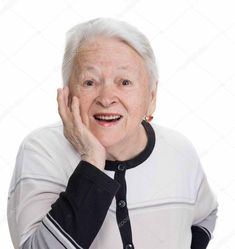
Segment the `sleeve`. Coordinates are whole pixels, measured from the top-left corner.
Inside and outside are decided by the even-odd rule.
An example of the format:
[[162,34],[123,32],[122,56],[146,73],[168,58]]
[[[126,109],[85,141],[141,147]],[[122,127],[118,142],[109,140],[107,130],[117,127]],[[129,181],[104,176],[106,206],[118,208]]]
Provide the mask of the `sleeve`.
[[[202,170],[203,177],[202,175],[202,180],[200,184],[196,202],[195,209],[194,219],[193,224],[191,228],[192,234],[192,238],[191,249],[204,249],[208,247],[209,242],[213,237],[213,233],[215,226],[217,217],[218,205],[217,199],[210,187],[206,176]],[[200,168],[202,169],[201,166],[200,164]]]
[[[120,184],[93,165],[85,161],[80,161],[78,165],[70,177],[67,185],[62,192],[63,187],[50,180],[44,178],[40,175],[31,173],[30,177],[22,173],[21,177],[17,182],[8,199],[8,221],[14,246],[15,248],[28,249],[50,249],[89,248],[102,225],[112,200],[119,188]],[[56,168],[49,159],[42,158],[41,155],[28,150],[17,164],[29,164],[32,170],[36,164],[42,167],[52,167]]]

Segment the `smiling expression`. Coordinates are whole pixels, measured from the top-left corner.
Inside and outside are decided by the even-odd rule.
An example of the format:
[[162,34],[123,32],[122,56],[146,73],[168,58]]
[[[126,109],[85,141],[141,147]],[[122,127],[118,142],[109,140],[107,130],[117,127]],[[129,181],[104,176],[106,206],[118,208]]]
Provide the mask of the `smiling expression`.
[[80,114],[83,122],[105,147],[125,144],[126,141],[138,135],[141,128],[141,122],[146,115],[152,114],[155,108],[155,101],[156,91],[150,89],[148,80],[149,78],[144,61],[134,49],[125,43],[114,38],[96,37],[96,39],[82,45],[77,52],[74,62],[73,70],[69,81],[70,97],[75,95],[79,98],[80,104]]

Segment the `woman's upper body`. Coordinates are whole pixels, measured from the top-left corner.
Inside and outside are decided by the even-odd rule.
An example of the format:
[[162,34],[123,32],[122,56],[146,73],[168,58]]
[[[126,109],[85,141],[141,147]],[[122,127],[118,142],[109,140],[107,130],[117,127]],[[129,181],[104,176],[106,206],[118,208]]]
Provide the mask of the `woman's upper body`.
[[[17,156],[16,165],[10,188],[8,207],[8,219],[12,238],[16,249],[30,237],[24,248],[49,248],[90,248],[95,249],[124,248],[121,234],[129,219],[132,233],[132,242],[136,248],[163,249],[171,248],[178,249],[190,249],[192,234],[203,243],[208,241],[213,232],[216,219],[217,201],[209,186],[198,156],[191,142],[179,132],[156,124],[151,125],[144,122],[149,141],[142,153],[131,159],[123,162],[107,160],[104,172],[94,166],[81,161],[79,155],[63,134],[63,126],[62,122],[38,129],[27,136],[22,143]],[[116,198],[115,195],[120,187],[114,178],[115,172],[123,172],[123,168],[125,172],[126,184],[126,195]],[[116,205],[123,211],[123,203],[126,204],[129,213],[128,220],[124,212],[118,215],[122,217],[119,223],[116,216]],[[208,230],[198,231],[191,232],[192,225],[199,227],[204,227]],[[57,202],[58,206],[51,211],[51,206],[60,197],[63,201]],[[67,192],[71,199],[66,195],[60,196],[68,187]],[[197,244],[198,249],[205,248]],[[153,136],[151,126],[154,131],[155,136]],[[96,219],[96,215],[102,218]]]
[[[145,120],[155,112],[157,87],[158,81],[154,55],[148,40],[138,30],[123,22],[110,19],[100,18],[75,26],[69,33],[63,64],[64,88],[57,91],[58,110],[62,120],[62,129],[58,127],[48,128],[27,138],[20,149],[17,157],[15,171],[10,189],[8,217],[15,244],[28,248],[103,248],[142,248],[189,248],[192,234],[192,249],[205,248],[209,240],[215,223],[216,203],[207,183],[198,159],[184,140],[169,130],[169,136],[163,131],[165,142],[169,142],[168,146],[161,142],[161,129],[155,130]],[[155,140],[160,142],[156,151]],[[114,172],[105,174],[106,169]],[[112,209],[116,200],[116,210]],[[72,160],[75,155],[76,161]]]

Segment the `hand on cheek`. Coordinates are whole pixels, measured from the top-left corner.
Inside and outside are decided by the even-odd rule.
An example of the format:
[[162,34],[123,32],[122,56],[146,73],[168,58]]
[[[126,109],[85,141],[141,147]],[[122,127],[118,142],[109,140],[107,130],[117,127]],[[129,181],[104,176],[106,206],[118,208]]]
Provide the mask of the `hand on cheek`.
[[95,136],[94,136],[82,121],[80,114],[79,98],[75,96],[71,97],[71,104],[69,104],[69,89],[66,85],[63,89],[58,89],[57,92],[58,111],[63,123],[64,130],[64,134],[67,139],[73,146],[78,152],[81,156],[81,159],[87,161],[96,166],[102,170],[104,169],[106,157],[106,153],[105,149]]

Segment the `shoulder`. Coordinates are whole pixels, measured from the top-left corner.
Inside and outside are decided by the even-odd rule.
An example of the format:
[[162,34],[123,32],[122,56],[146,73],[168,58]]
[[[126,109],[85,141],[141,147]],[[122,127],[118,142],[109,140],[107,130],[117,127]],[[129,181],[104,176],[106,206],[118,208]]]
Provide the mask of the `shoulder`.
[[59,182],[66,181],[73,171],[80,159],[78,154],[73,147],[68,141],[65,137],[63,133],[63,124],[61,120],[52,124],[40,127],[28,133],[24,138],[19,147],[16,158],[13,181],[18,181],[19,179],[40,177],[40,179],[44,179],[51,180]]
[[65,138],[64,134],[64,130],[62,121],[59,121],[40,127],[28,133],[25,137],[20,145],[19,151],[21,150],[30,152],[35,153],[39,156],[43,156],[54,163],[65,163],[67,164],[74,161],[77,162],[79,158],[78,152],[74,149],[70,142]]
[[[155,167],[158,174],[160,175],[158,181],[161,182],[162,180],[164,185],[165,179],[168,179],[171,184],[168,189],[173,193],[176,189],[180,190],[179,192],[184,196],[194,202],[200,185],[203,180],[205,175],[198,152],[190,139],[181,132],[175,129],[164,126],[157,124],[152,124],[154,129],[156,137],[156,141],[153,158],[153,162],[158,166]],[[171,190],[170,186],[173,188]]]
[[180,181],[188,179],[189,186],[193,181],[198,188],[204,176],[204,172],[199,155],[195,147],[190,139],[181,132],[175,129],[164,126],[157,124],[152,124],[155,131],[156,138],[156,142],[154,152],[154,156],[156,163],[157,161],[162,172],[166,172],[166,175],[172,175],[172,179],[178,174]]
[[64,152],[65,153],[69,151],[69,154],[73,152],[75,152],[72,146],[65,137],[64,134],[63,129],[63,125],[62,121],[58,121],[51,124],[45,125],[33,130],[26,135],[21,143],[20,148],[24,148],[22,149],[27,150],[35,151],[38,153],[47,154],[48,156],[53,158],[54,156]]
[[171,143],[176,143],[180,145],[186,145],[191,146],[192,144],[192,143],[188,137],[187,137],[181,132],[175,129],[166,126],[160,125],[162,124],[157,124],[153,123],[152,126],[154,128],[156,136],[157,136],[161,139],[163,139]]
[[198,162],[199,158],[198,152],[197,151],[191,140],[181,132],[175,129],[158,124],[153,123],[152,126],[155,132],[156,140],[156,149],[158,148],[157,147],[163,151],[164,149],[174,154],[174,153],[180,156],[180,155],[186,159],[193,161]]
[[61,121],[59,121],[43,126],[42,126],[31,131],[25,136],[22,142],[23,145],[27,147],[29,145],[34,143],[32,142],[48,141],[48,139],[55,139],[56,137],[62,139],[63,133],[63,125]]

